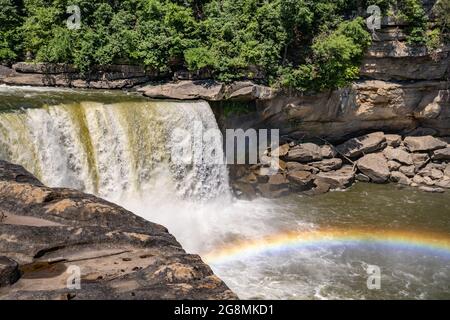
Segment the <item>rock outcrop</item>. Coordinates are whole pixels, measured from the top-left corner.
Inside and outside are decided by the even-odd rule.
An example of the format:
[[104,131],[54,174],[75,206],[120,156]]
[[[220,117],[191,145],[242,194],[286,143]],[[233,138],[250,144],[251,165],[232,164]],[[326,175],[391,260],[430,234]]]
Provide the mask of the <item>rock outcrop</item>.
[[[227,287],[197,255],[187,254],[176,240],[164,227],[147,221],[118,206],[93,196],[69,189],[46,187],[21,167],[0,161],[0,299],[237,299],[236,295]],[[80,289],[71,286],[70,276],[75,275],[80,271]]]

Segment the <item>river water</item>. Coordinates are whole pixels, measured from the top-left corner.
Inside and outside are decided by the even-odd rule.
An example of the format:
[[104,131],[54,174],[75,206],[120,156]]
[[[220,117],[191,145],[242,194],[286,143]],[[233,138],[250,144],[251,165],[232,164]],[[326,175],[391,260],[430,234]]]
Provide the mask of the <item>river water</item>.
[[[201,123],[204,129],[218,129],[213,114],[207,102],[152,101],[127,93],[38,88],[0,87],[0,158],[23,165],[49,186],[71,187],[101,196],[119,204],[151,221],[163,224],[173,233],[188,252],[199,254],[240,298],[271,299],[450,299],[450,194],[427,194],[414,189],[387,185],[357,184],[345,192],[335,192],[313,197],[294,195],[277,200],[259,199],[252,202],[233,199],[230,192],[226,167],[206,164],[182,165],[171,160],[173,146],[169,138],[178,127],[190,133],[194,123]],[[206,154],[208,146],[193,144],[193,149]],[[221,140],[212,141],[215,150],[221,151]]]

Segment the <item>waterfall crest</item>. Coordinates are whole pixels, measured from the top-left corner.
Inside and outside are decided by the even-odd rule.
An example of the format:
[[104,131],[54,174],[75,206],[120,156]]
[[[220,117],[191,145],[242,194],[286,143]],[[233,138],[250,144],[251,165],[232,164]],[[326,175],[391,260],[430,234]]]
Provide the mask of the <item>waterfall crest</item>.
[[[139,195],[145,196],[149,192],[161,188],[166,192],[200,200],[213,198],[229,193],[227,169],[225,165],[194,163],[190,165],[171,162],[171,147],[170,136],[175,129],[181,128],[190,132],[194,129],[192,123],[200,123],[204,130],[218,129],[214,115],[207,102],[176,102],[140,100],[121,101],[109,103],[68,98],[66,103],[59,100],[31,107],[0,110],[0,158],[22,165],[49,186],[68,187],[99,195],[111,200],[116,200]],[[206,146],[193,143],[192,148],[202,155],[206,150]],[[222,138],[216,140],[214,149],[223,155]],[[39,94],[35,92],[34,99],[39,100]]]

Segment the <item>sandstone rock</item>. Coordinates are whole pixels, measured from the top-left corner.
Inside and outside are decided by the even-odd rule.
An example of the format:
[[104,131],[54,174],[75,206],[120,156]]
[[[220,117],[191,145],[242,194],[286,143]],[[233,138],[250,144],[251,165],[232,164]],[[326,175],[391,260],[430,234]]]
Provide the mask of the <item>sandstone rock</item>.
[[277,91],[273,88],[256,84],[250,81],[237,81],[225,87],[224,99],[227,99],[235,101],[243,101],[266,100],[270,100],[276,95]]
[[450,177],[450,164],[448,164],[445,169],[444,171],[444,175],[448,177]]
[[441,175],[437,172],[440,171],[443,175],[443,171],[446,169],[445,165],[443,165],[435,163],[429,163],[429,164],[418,172],[418,174],[424,177],[431,177],[434,175]]
[[312,189],[314,186],[314,181],[315,177],[311,172],[303,171],[294,171],[296,172],[289,173],[287,177],[290,182],[292,187],[297,190],[301,190],[302,191]]
[[415,166],[401,166],[399,169],[400,172],[404,174],[408,177],[410,177],[410,178],[415,176]]
[[355,173],[352,166],[344,166],[340,169],[335,171],[325,172],[320,172],[317,176],[317,182],[329,185],[331,189],[344,189],[350,187],[353,183],[355,179]]
[[449,189],[450,189],[450,177],[444,177],[439,181],[434,184],[438,187]]
[[431,174],[430,177],[435,180],[438,180],[443,178],[444,177],[444,173],[440,170],[434,168],[431,170]]
[[323,159],[322,153],[322,149],[318,145],[311,143],[304,143],[296,146],[290,149],[286,157],[285,156],[286,160],[290,161],[305,162],[317,161]]
[[333,146],[328,145],[324,145],[321,147],[321,151],[323,158],[332,158],[336,157],[337,153]]
[[428,186],[433,186],[435,185],[435,181],[432,180],[431,177],[426,176],[426,177],[423,178],[423,183]]
[[17,262],[9,258],[4,256],[0,256],[0,288],[14,284],[20,277],[19,266]]
[[[141,300],[158,299],[237,299],[236,295],[220,280],[198,255],[188,255],[165,227],[147,221],[112,203],[75,190],[60,188],[47,188],[20,167],[7,164],[0,160],[0,212],[6,213],[7,217],[0,225],[0,256],[5,256],[17,262],[23,274],[19,280],[7,288],[0,289],[0,299],[56,299],[67,298],[96,300],[101,299],[137,299]],[[69,290],[66,285],[68,277],[67,268],[75,264],[81,268],[82,285],[81,290]],[[2,280],[5,267],[1,267]]]
[[446,161],[450,161],[450,147],[447,147],[447,148],[436,150],[433,152],[432,159],[435,160]]
[[390,171],[398,171],[399,169],[402,165],[401,163],[400,165],[400,163],[396,161],[391,160],[389,161],[388,162],[388,166]]
[[274,174],[276,175],[271,175],[269,178],[268,184],[272,187],[272,190],[274,190],[274,188],[283,188],[288,186],[288,181],[284,175],[282,174]]
[[434,187],[425,186],[421,186],[420,185],[419,190],[426,192],[433,193],[444,193],[445,191],[444,189],[437,187],[438,188]]
[[210,101],[218,101],[224,98],[224,85],[215,81],[207,80],[191,81],[185,80],[173,83],[168,83],[161,85],[152,85],[141,88],[138,91],[151,98],[159,98],[172,99],[185,100],[202,99]]
[[327,183],[320,179],[316,179],[314,182],[315,187],[313,189],[305,191],[304,194],[312,196],[315,196],[329,192],[331,188],[331,186]]
[[362,182],[366,182],[366,183],[370,182],[370,178],[367,176],[361,173],[357,173],[355,178],[357,179],[355,180]]
[[407,176],[400,172],[396,171],[391,173],[390,178],[391,181],[397,183],[404,185],[410,185],[411,183],[411,181]]
[[386,139],[383,132],[376,132],[349,140],[341,145],[337,146],[337,150],[342,154],[348,157],[352,158],[360,156],[364,154],[374,152],[378,150],[383,149],[386,145]]
[[284,144],[275,149],[276,150],[271,151],[271,156],[276,157],[283,157],[287,155],[289,151],[290,147],[289,144]]
[[383,183],[388,181],[390,174],[389,167],[386,158],[380,153],[375,154],[370,154],[366,155],[357,161],[357,165],[359,170],[366,175],[371,178],[372,181],[376,183]]
[[314,173],[318,173],[319,171],[318,169],[306,164],[302,164],[297,162],[288,162],[287,161],[286,166],[288,172],[301,171],[308,171]]
[[404,142],[408,149],[412,152],[419,152],[423,151],[428,152],[448,147],[446,143],[438,139],[431,136],[414,137],[410,136],[405,138]]
[[325,172],[340,169],[342,166],[342,160],[338,158],[335,158],[331,159],[325,159],[317,162],[313,162],[309,163],[309,165],[318,169]]
[[391,147],[396,148],[400,146],[402,141],[402,137],[400,135],[392,134],[385,134],[386,141],[387,145]]
[[430,158],[427,153],[413,153],[412,155],[413,163],[415,166],[415,171],[417,172],[425,166],[430,160]]
[[398,148],[387,147],[383,152],[384,156],[389,160],[394,160],[403,164],[408,165],[412,165],[413,163],[413,159],[410,153]]

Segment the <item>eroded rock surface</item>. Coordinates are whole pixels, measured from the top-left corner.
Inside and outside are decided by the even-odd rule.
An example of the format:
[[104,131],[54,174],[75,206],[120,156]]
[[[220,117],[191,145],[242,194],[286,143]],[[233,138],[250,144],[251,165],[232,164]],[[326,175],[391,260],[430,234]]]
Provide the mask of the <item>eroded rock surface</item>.
[[[187,254],[173,236],[162,226],[147,221],[118,206],[96,197],[73,190],[46,187],[21,167],[0,161],[0,299],[237,299],[236,295],[227,287],[197,255]],[[69,289],[67,283],[69,278],[78,267],[81,273],[81,290]],[[15,272],[17,268],[20,272],[20,279]]]

